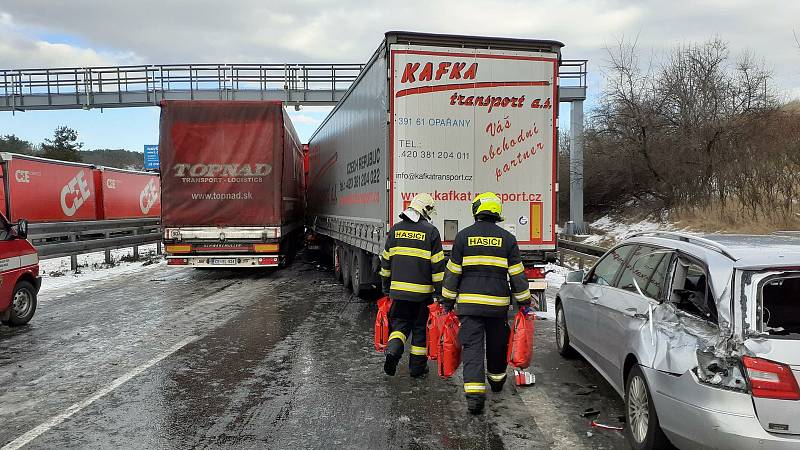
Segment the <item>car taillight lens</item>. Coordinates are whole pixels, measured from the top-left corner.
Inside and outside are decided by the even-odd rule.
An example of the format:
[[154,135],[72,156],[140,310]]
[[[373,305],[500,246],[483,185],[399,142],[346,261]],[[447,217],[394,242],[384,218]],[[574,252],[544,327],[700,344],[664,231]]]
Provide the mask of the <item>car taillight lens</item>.
[[188,259],[184,258],[172,258],[168,259],[167,265],[188,265]]
[[276,257],[266,257],[262,258],[258,258],[258,264],[261,265],[277,265],[278,263],[278,258]]
[[525,270],[526,277],[529,279],[540,279],[545,278],[545,276],[544,269],[540,267],[533,267]]
[[744,356],[743,361],[750,383],[753,397],[792,400],[800,400],[800,389],[791,368],[786,365],[763,359]]

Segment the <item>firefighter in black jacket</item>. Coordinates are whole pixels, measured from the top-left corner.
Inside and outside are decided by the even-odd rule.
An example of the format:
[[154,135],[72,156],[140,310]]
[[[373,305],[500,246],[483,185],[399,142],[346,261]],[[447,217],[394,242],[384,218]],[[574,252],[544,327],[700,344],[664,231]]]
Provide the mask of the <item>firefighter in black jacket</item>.
[[415,196],[407,209],[400,214],[401,221],[395,224],[389,231],[384,251],[381,258],[381,272],[383,290],[393,301],[389,316],[391,330],[385,354],[384,372],[389,375],[395,375],[397,365],[402,356],[405,345],[410,344],[409,372],[412,377],[418,377],[427,373],[426,325],[428,317],[428,307],[434,296],[440,296],[444,272],[444,256],[439,232],[435,226],[430,223],[431,217],[435,212],[435,205],[432,197],[425,192]]
[[[457,303],[457,312],[461,323],[459,338],[463,348],[462,353],[464,387],[469,411],[475,415],[483,411],[487,379],[493,392],[501,391],[506,379],[506,362],[509,331],[507,316],[512,296],[521,308],[529,308],[531,297],[517,242],[513,235],[495,223],[503,220],[501,200],[493,193],[488,192],[477,196],[472,203],[472,212],[476,222],[457,234],[447,266],[442,293],[442,301],[445,309],[450,310]],[[484,358],[487,366],[484,370]]]

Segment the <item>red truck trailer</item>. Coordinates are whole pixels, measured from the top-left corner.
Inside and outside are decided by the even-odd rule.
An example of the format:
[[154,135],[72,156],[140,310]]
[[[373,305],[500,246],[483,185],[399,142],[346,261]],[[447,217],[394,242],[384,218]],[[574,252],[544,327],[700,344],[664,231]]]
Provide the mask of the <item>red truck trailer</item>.
[[107,220],[142,218],[158,218],[161,213],[160,190],[160,180],[158,175],[152,173],[104,167],[95,169],[94,176],[98,199],[98,219]]
[[58,161],[16,154],[0,153],[3,181],[0,185],[0,197],[7,219],[13,222],[23,217],[32,223],[43,222],[57,222],[91,220],[97,220],[98,205],[92,165]]
[[266,267],[283,265],[302,241],[304,206],[304,181],[302,148],[293,126],[280,101],[163,101],[161,105],[160,136],[159,144],[162,179],[161,190],[162,221],[168,264],[198,267]]

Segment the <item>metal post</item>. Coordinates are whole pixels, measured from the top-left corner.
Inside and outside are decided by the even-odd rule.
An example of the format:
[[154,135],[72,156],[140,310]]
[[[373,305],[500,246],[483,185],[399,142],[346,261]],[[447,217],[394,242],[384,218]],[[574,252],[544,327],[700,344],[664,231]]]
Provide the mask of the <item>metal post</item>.
[[570,121],[570,219],[573,224],[572,230],[567,229],[567,233],[582,234],[586,232],[586,228],[583,217],[583,207],[584,203],[583,192],[583,123],[584,117],[583,104],[583,100],[575,100],[571,102]]
[[162,249],[161,242],[159,241],[157,242],[156,243],[156,253],[157,255],[161,255],[162,253]]
[[[106,249],[105,252],[105,263],[108,265],[112,264],[111,251],[110,249]],[[110,233],[105,233],[105,239],[109,239],[109,237]]]
[[[70,257],[70,267],[73,272],[74,272],[78,269],[78,265],[77,254],[71,254]],[[77,235],[73,233],[74,234],[71,234],[69,238],[70,242],[76,242],[77,240]]]
[[[134,245],[133,248],[133,259],[134,261],[138,261],[139,259],[139,247],[138,245]],[[133,233],[133,235],[138,235],[138,230],[134,230]]]

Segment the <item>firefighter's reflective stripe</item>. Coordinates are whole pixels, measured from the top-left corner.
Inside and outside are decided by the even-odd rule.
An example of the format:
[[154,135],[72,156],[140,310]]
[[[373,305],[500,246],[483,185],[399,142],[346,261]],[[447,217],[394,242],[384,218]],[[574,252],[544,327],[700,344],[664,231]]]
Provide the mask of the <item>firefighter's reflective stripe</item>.
[[524,272],[524,267],[522,263],[518,263],[513,265],[508,268],[508,274],[512,276],[520,274]]
[[432,256],[431,258],[431,262],[433,263],[437,263],[443,260],[444,259],[444,255],[443,251],[440,251]]
[[457,292],[455,292],[443,287],[442,290],[442,296],[449,299],[454,300],[456,299],[458,295]]
[[432,276],[432,281],[435,282],[439,282],[443,281],[444,277],[444,272],[440,272],[438,273],[433,273]]
[[514,296],[515,300],[520,301],[524,301],[530,298],[531,298],[530,290],[526,290],[518,293],[514,293]]
[[510,297],[504,296],[495,296],[479,294],[459,293],[457,299],[458,303],[467,303],[494,306],[506,306],[510,304]]
[[393,247],[389,249],[390,256],[394,256],[396,255],[416,257],[429,260],[431,259],[431,252],[427,250],[417,248],[409,247]]
[[462,264],[464,267],[469,266],[490,266],[499,267],[504,269],[508,269],[508,262],[507,258],[490,256],[464,256],[463,259]]
[[381,277],[391,277],[391,270],[387,269],[381,269],[379,273]]
[[390,333],[388,340],[397,339],[401,340],[404,345],[405,345],[407,337],[402,332],[398,331],[394,331]]
[[391,280],[390,290],[395,290],[411,292],[418,293],[430,293],[434,292],[433,286],[429,284],[420,284]]
[[462,266],[453,262],[451,259],[447,264],[447,269],[454,274],[461,274],[462,272]]
[[423,356],[427,356],[427,348],[425,347],[416,346],[412,345],[410,351],[411,354],[414,355]]
[[505,372],[501,374],[494,374],[487,372],[487,376],[491,381],[498,382],[502,381],[506,378],[506,374]]
[[473,382],[469,383],[464,383],[464,389],[465,393],[485,393],[486,389],[486,383],[478,382]]
[[382,258],[385,260],[389,261],[391,258],[391,253],[385,250],[384,250],[382,254]]

